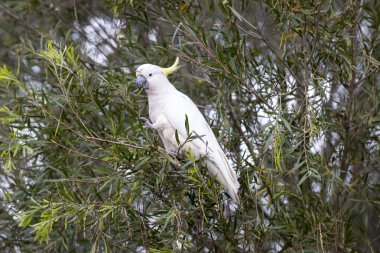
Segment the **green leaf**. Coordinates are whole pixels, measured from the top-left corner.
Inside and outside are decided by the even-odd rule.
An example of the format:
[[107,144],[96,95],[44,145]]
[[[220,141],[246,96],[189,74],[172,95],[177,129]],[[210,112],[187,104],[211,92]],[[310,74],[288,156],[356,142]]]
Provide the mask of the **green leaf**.
[[187,114],[185,114],[185,126],[188,137],[190,135],[189,122]]
[[176,128],[175,133],[175,138],[178,145],[182,144],[180,142],[178,131]]

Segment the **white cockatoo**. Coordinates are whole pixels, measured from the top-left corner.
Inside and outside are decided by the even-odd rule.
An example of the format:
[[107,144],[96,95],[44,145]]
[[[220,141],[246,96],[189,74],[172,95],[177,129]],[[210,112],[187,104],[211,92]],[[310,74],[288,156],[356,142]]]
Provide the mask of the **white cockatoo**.
[[167,152],[171,154],[177,154],[179,151],[183,153],[191,152],[197,160],[202,158],[207,166],[208,172],[217,179],[232,198],[237,204],[239,201],[238,192],[239,184],[236,173],[232,167],[206,120],[192,100],[187,96],[176,89],[169,81],[167,76],[177,70],[179,61],[178,56],[173,66],[168,68],[162,68],[158,66],[150,64],[144,64],[138,67],[136,73],[136,83],[139,88],[144,88],[148,94],[149,112],[149,116],[151,123],[143,118],[146,126],[157,130]]

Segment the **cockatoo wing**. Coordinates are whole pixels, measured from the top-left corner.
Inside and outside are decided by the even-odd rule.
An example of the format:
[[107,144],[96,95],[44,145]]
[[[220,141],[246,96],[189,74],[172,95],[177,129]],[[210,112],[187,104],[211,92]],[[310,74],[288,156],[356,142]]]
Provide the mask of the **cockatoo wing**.
[[237,193],[239,186],[236,174],[229,162],[225,154],[221,148],[215,136],[207,122],[198,108],[190,98],[181,92],[177,91],[179,93],[174,96],[171,96],[171,100],[168,105],[164,108],[163,113],[167,120],[173,128],[177,130],[180,139],[186,140],[188,136],[185,123],[187,115],[189,126],[189,132],[195,132],[200,138],[194,139],[189,143],[193,145],[192,152],[199,155],[197,158],[204,157],[210,173],[211,175],[216,176],[216,178],[228,192],[231,197],[237,202],[239,201]]

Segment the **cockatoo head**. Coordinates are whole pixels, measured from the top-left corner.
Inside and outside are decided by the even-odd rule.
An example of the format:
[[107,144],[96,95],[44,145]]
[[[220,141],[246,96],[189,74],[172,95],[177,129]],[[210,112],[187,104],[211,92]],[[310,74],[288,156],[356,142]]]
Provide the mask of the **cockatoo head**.
[[138,88],[143,88],[147,90],[151,88],[159,88],[159,85],[164,83],[167,82],[167,76],[172,73],[176,71],[178,68],[179,58],[177,57],[175,62],[171,67],[167,68],[162,68],[158,66],[150,64],[144,64],[139,66],[136,71],[136,84]]

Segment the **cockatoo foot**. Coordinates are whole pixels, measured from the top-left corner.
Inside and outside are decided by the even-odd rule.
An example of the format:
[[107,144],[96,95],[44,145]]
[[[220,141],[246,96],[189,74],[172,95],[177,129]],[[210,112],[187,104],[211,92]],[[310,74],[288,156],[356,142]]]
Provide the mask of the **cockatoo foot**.
[[141,122],[142,120],[143,126],[144,128],[153,129],[154,129],[153,125],[154,124],[150,123],[150,120],[144,117],[140,117]]

